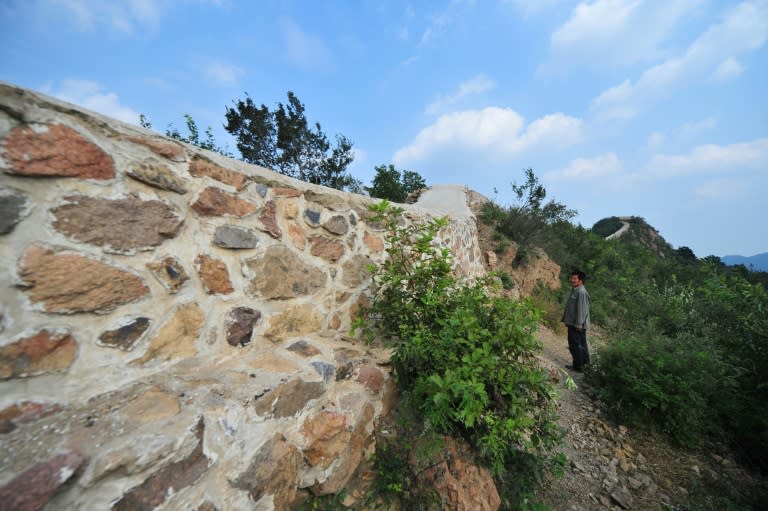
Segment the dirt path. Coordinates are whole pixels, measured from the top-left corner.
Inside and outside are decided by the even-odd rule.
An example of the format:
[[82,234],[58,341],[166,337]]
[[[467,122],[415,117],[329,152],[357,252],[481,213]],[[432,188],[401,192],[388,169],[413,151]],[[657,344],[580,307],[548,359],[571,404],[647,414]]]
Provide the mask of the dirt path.
[[[724,509],[722,503],[714,502],[709,494],[756,501],[756,494],[764,489],[765,482],[741,470],[726,453],[694,453],[682,451],[669,446],[664,439],[645,431],[637,431],[615,424],[606,417],[600,404],[590,398],[583,374],[566,371],[563,367],[571,362],[564,333],[560,335],[543,326],[536,332],[544,347],[541,362],[560,378],[559,423],[565,434],[562,451],[568,460],[562,478],[548,477],[535,497],[556,511],[585,511],[614,509],[618,510],[647,511],[691,509],[690,502],[706,502],[710,507],[697,507],[693,509]],[[571,376],[578,387],[569,391],[564,384],[566,377]],[[591,338],[591,352],[599,348],[600,338]]]

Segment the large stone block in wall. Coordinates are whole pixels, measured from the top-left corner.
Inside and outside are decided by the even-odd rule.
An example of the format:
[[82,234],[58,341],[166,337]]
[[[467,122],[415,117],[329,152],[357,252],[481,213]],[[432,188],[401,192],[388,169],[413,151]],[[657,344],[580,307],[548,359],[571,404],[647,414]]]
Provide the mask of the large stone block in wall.
[[26,377],[63,371],[69,368],[74,361],[77,351],[77,341],[67,332],[53,332],[46,330],[42,330],[33,336],[21,339],[13,343],[0,348],[0,379]]
[[154,187],[164,190],[168,190],[184,195],[187,191],[185,180],[178,176],[167,166],[153,159],[148,159],[131,163],[127,173],[130,177]]
[[296,499],[299,480],[298,474],[301,463],[301,453],[281,435],[277,434],[267,441],[259,450],[251,461],[247,469],[231,483],[234,487],[248,492],[253,501],[258,501],[264,496],[272,495],[274,509],[289,509],[292,502]]
[[306,263],[293,251],[283,246],[273,246],[268,249],[262,257],[245,260],[246,273],[251,276],[248,291],[251,295],[258,294],[267,299],[289,299],[313,294],[325,286],[327,278],[325,272],[319,268]]
[[115,167],[112,158],[97,146],[71,128],[58,124],[37,127],[19,126],[13,129],[3,142],[2,156],[9,165],[8,173],[26,176],[51,177],[73,177],[85,179],[112,179],[115,175]]
[[257,209],[256,205],[218,188],[214,187],[206,187],[200,194],[191,206],[194,211],[203,216],[229,216],[241,218],[254,213]]
[[320,312],[311,304],[303,304],[289,310],[271,318],[269,328],[264,334],[269,340],[276,342],[290,337],[294,337],[308,334],[321,330],[323,317]]
[[57,491],[74,476],[86,461],[79,453],[71,451],[54,456],[46,461],[38,462],[11,480],[0,489],[0,505],[3,510],[42,510]]
[[199,334],[205,319],[203,312],[196,303],[189,303],[179,307],[175,312],[172,318],[166,322],[158,333],[151,341],[146,353],[141,357],[130,364],[139,365],[152,361],[163,361],[175,358],[184,358],[196,355],[195,341]]
[[141,278],[133,274],[102,262],[72,252],[58,252],[36,244],[26,249],[19,262],[19,275],[26,294],[33,303],[41,305],[45,312],[54,313],[105,312],[115,309],[117,306],[135,301],[148,293],[149,289]]
[[206,176],[233,187],[238,191],[242,190],[248,183],[248,176],[239,172],[227,169],[215,164],[206,158],[197,155],[191,162],[189,168],[189,173],[196,177],[201,177]]
[[105,251],[129,255],[137,250],[150,250],[170,238],[175,237],[183,221],[169,205],[157,200],[142,200],[135,197],[128,197],[120,199],[105,199],[79,195],[72,195],[64,198],[69,202],[50,210],[54,217],[53,228],[77,241],[102,247]]

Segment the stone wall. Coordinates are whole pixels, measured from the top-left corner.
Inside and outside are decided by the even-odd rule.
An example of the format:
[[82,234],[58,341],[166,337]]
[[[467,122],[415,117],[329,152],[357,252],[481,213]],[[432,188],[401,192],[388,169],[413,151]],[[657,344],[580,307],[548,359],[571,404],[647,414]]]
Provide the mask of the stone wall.
[[[0,83],[0,289],[0,499],[4,509],[199,510],[284,509],[304,495],[338,493],[373,447],[373,425],[391,406],[393,391],[386,351],[373,349],[345,335],[370,282],[366,265],[385,256],[383,234],[369,219],[368,198],[315,186],[172,140],[35,93]],[[473,219],[455,219],[440,237],[455,253],[457,271],[470,277],[484,273]],[[419,220],[429,215],[417,206],[406,206],[409,218]]]

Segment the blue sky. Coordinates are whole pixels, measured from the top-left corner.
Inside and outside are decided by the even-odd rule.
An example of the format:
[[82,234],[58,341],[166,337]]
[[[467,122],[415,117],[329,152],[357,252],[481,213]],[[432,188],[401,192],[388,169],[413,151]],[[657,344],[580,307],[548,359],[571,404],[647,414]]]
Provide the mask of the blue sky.
[[289,89],[305,104],[308,120],[320,122],[327,135],[344,134],[355,143],[356,159],[350,173],[369,185],[376,165],[387,164],[421,173],[429,184],[463,183],[504,205],[513,202],[511,182],[522,182],[524,169],[532,167],[551,197],[580,212],[575,221],[589,227],[604,216],[643,216],[673,247],[688,246],[699,256],[739,254],[747,256],[768,251],[768,0],[728,1],[700,0],[474,0],[413,1],[381,0],[0,0],[0,80],[52,95],[135,124],[142,112],[161,133],[171,124],[183,129],[183,114],[190,114],[201,128],[212,126],[218,142],[236,152],[235,144],[223,128],[225,107],[248,94],[258,104],[286,103]]

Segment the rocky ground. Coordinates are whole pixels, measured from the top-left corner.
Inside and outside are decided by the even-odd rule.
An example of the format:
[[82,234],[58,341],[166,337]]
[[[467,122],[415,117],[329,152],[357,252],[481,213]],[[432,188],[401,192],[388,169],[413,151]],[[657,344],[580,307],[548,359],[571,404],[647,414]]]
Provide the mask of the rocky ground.
[[[537,334],[544,346],[542,360],[563,383],[568,375],[574,379],[577,388],[569,391],[563,384],[559,404],[559,423],[565,433],[563,451],[568,461],[562,477],[549,476],[537,493],[536,498],[556,511],[628,510],[637,511],[677,510],[766,509],[768,481],[739,467],[727,451],[714,448],[692,452],[673,448],[662,438],[648,431],[629,428],[611,421],[605,414],[602,404],[591,399],[583,374],[565,371],[564,366],[571,362],[564,334],[558,334],[542,326]],[[600,339],[592,336],[592,351],[599,349]],[[729,502],[739,502],[742,507],[727,507]]]

